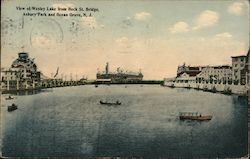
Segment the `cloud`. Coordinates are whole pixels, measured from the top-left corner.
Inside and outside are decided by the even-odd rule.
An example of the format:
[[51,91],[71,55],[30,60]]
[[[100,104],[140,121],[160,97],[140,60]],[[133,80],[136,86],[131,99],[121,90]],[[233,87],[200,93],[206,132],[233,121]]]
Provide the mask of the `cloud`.
[[146,12],[139,12],[141,13],[136,13],[134,17],[134,19],[138,20],[139,21],[145,21],[149,20],[152,16],[150,13]]
[[83,17],[82,20],[84,26],[92,28],[97,28],[98,27],[97,22],[95,18],[96,17]]
[[228,7],[228,11],[230,14],[239,15],[237,16],[242,15],[243,11],[243,3],[239,2],[236,2],[232,4]]
[[174,27],[169,28],[169,31],[172,33],[179,33],[188,32],[189,30],[189,25],[185,22],[179,21],[181,22],[177,22],[177,23],[172,26]]
[[129,41],[127,37],[122,37],[115,40],[118,44],[123,44],[128,42]]
[[193,27],[194,30],[203,28],[208,27],[210,27],[214,25],[218,22],[219,18],[219,14],[216,12],[210,10],[206,10],[202,12],[195,20],[195,25],[197,26]]
[[115,39],[116,44],[114,48],[116,48],[117,51],[116,52],[124,54],[137,54],[141,52],[145,52],[145,41],[141,40],[143,39],[138,39],[137,37],[129,38],[124,36],[124,37],[117,38],[116,41]]
[[228,40],[232,38],[232,35],[230,33],[226,32],[223,33],[217,34],[214,36],[215,41],[216,40]]

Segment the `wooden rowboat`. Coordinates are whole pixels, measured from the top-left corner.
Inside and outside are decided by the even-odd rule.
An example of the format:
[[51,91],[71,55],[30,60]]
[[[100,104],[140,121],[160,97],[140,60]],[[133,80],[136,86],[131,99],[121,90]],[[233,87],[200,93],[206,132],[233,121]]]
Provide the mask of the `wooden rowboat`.
[[203,121],[209,121],[213,118],[212,117],[211,115],[204,115],[197,113],[193,113],[187,112],[189,113],[185,112],[187,113],[180,113],[179,118],[181,120],[188,120]]
[[120,101],[112,102],[103,102],[101,99],[100,104],[105,105],[121,105],[121,102]]
[[17,105],[13,104],[10,106],[8,106],[8,112],[14,111],[14,110],[18,109]]

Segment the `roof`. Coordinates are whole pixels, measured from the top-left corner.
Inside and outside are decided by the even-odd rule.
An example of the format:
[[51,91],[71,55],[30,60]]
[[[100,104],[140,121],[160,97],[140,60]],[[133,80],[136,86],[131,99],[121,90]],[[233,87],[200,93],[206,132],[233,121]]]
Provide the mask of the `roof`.
[[199,67],[192,67],[188,66],[189,70],[195,70],[199,71]]
[[201,71],[197,72],[198,71],[194,72],[190,71],[192,72],[186,72],[190,77],[195,76],[200,73],[200,72]]
[[96,81],[106,82],[104,81],[109,82],[112,80],[110,79],[96,79]]
[[214,69],[220,69],[224,68],[227,69],[231,69],[232,67],[228,65],[223,65],[221,66],[214,66]]
[[177,77],[178,77],[185,73],[189,75],[191,77],[193,77],[200,73],[202,71],[185,71],[187,72],[183,72],[177,75]]
[[241,55],[237,56],[231,56],[231,58],[235,58],[246,57],[246,55]]

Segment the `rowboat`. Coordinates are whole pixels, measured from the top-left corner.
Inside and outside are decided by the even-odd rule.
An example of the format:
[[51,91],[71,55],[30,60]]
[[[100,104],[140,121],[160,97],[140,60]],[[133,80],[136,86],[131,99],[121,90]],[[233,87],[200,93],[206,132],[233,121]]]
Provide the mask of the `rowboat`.
[[17,105],[13,104],[10,106],[8,106],[8,112],[9,112],[13,111],[17,109]]
[[103,102],[101,99],[100,104],[105,105],[121,105],[121,102],[117,100],[116,102]]
[[10,96],[4,99],[9,100],[15,99],[14,98]]
[[195,112],[182,112],[181,114],[180,112],[179,119],[182,120],[188,120],[203,121],[209,121],[213,118],[212,117],[211,115],[202,115],[201,113]]

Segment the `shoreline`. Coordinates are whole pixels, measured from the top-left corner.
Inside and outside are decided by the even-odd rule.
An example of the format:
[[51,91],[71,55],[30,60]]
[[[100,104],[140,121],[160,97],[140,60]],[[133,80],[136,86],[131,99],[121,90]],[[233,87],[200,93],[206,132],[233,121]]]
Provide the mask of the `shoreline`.
[[249,90],[248,86],[244,85],[236,85],[214,84],[196,83],[183,83],[169,82],[165,81],[163,85],[163,86],[173,88],[179,88],[194,89],[200,91],[215,93],[218,93],[228,95],[232,95],[234,94],[240,96],[248,96],[249,94]]
[[163,83],[163,81],[144,81],[135,83],[134,82],[128,83],[121,82],[111,83],[104,83],[94,82],[82,84],[68,85],[49,86],[47,87],[40,87],[24,89],[14,89],[6,90],[0,89],[1,94],[16,93],[33,92],[38,92],[52,88],[69,87],[77,86],[90,85],[94,85],[92,86],[97,85],[139,85],[143,84],[150,85],[162,85]]

